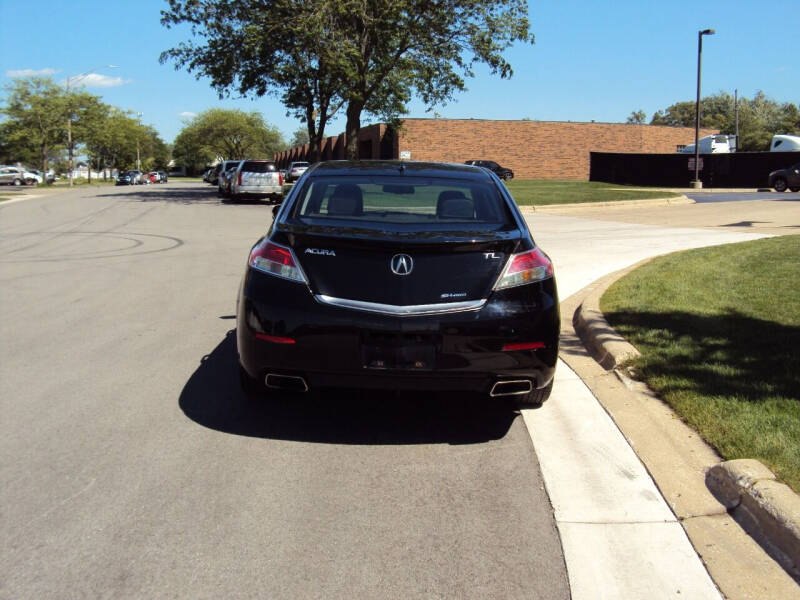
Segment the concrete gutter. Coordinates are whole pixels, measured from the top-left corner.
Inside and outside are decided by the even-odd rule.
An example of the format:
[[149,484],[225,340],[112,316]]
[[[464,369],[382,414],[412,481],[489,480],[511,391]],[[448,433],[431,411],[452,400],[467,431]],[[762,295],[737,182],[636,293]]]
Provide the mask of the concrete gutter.
[[524,205],[519,207],[522,212],[559,212],[572,209],[601,208],[628,207],[653,207],[658,206],[694,204],[695,201],[683,195],[672,195],[660,198],[594,202],[571,203],[565,204],[533,205]]
[[[599,298],[612,283],[646,261],[602,278],[561,303],[562,317],[561,357],[581,378],[615,422],[643,463],[676,516],[720,591],[729,599],[800,598],[800,575],[796,572],[797,562],[790,558],[800,519],[796,494],[787,499],[785,490],[777,491],[773,475],[762,465],[746,477],[728,463],[720,463],[720,457],[659,398],[643,383],[631,380],[619,366],[637,352],[606,323],[599,308]],[[593,356],[603,361],[602,367]],[[724,496],[717,488],[725,488]]]

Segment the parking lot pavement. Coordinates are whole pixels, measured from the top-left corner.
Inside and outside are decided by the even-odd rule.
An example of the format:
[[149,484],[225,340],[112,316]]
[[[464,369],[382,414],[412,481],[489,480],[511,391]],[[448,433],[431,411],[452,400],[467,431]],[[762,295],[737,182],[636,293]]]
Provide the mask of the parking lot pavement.
[[[721,231],[777,235],[800,234],[800,194],[765,194],[766,198],[759,200],[746,199],[733,202],[709,202],[683,205],[648,207],[630,207],[622,205],[611,208],[594,208],[590,206],[575,208],[561,214],[576,217],[581,217],[595,221],[693,229],[716,229]],[[706,194],[714,197],[720,194]],[[587,235],[592,235],[590,230]]]
[[271,207],[255,203],[222,205],[209,185],[93,189],[0,207],[0,412],[1,595],[16,598],[103,597],[224,597],[351,598],[355,597],[570,598],[559,536],[534,451],[522,419],[507,405],[462,396],[331,393],[288,398],[270,405],[247,404],[239,391],[233,333],[236,292],[251,245],[270,225]]
[[692,192],[685,193],[686,196],[698,203],[708,203],[731,202],[759,200],[785,200],[800,201],[800,193],[794,193],[788,192],[784,193],[772,192],[734,192],[728,193],[721,191],[715,191],[714,193]]

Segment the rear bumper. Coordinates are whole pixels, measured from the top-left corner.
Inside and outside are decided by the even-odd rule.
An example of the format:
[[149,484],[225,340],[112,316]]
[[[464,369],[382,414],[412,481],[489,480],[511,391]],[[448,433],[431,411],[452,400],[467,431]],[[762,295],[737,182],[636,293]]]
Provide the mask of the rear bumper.
[[[529,379],[536,388],[545,387],[552,379],[558,354],[559,316],[557,295],[553,279],[494,293],[480,310],[434,315],[397,317],[318,303],[306,286],[248,269],[240,290],[237,312],[237,340],[240,363],[251,376],[262,381],[268,373],[301,376],[313,387],[342,387],[380,389],[459,390],[488,393],[495,381]],[[503,351],[504,344],[542,342],[538,349]],[[258,334],[291,339],[295,343],[277,343],[258,338]]]
[[231,194],[232,197],[241,198],[280,198],[283,194],[283,190],[282,186],[237,186],[232,189]]

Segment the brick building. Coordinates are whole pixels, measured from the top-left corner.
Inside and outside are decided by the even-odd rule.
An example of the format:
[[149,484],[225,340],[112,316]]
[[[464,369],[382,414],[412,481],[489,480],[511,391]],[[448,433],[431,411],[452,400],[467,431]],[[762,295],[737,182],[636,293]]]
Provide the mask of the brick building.
[[[396,132],[383,123],[364,127],[359,134],[359,154],[361,159],[394,159],[402,157],[412,160],[461,163],[470,159],[484,159],[493,160],[513,170],[518,179],[564,179],[587,180],[589,176],[589,152],[647,153],[674,153],[677,146],[694,142],[694,128],[623,124],[463,119],[406,119]],[[322,160],[344,159],[345,135],[328,137],[323,144]],[[307,144],[281,153],[274,157],[282,168],[293,160],[310,160]],[[701,128],[700,136],[709,135],[718,131]]]

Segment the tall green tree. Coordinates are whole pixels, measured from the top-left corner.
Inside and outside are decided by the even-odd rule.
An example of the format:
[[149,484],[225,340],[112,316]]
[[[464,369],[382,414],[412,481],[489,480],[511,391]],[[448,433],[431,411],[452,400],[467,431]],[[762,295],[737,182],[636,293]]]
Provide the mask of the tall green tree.
[[267,123],[259,111],[247,112],[235,109],[223,109],[215,108],[204,111],[188,121],[175,140],[173,148],[173,155],[186,166],[209,162],[218,157],[229,159],[244,158],[251,156],[272,157],[275,153],[284,149],[285,145],[280,131]]
[[510,77],[514,71],[502,54],[514,42],[534,43],[529,30],[527,0],[243,0],[233,3],[222,0],[169,0],[169,9],[162,12],[162,23],[168,27],[186,23],[191,26],[192,39],[162,53],[162,62],[171,60],[200,77],[208,77],[217,92],[279,96],[289,111],[306,119],[312,148],[318,150],[327,119],[344,105],[347,116],[347,155],[357,157],[357,137],[363,113],[389,118],[405,113],[407,101],[416,93],[429,107],[451,100],[455,93],[466,88],[465,79],[472,76],[475,63],[484,63],[499,77]]
[[37,161],[43,171],[48,171],[52,150],[57,146],[65,144],[68,109],[67,97],[64,89],[54,83],[51,78],[37,77],[14,79],[12,83],[5,86],[6,96],[4,104],[0,112],[7,118],[3,126],[3,132],[7,147],[19,150],[27,149],[27,152],[20,152],[19,160],[36,153]]
[[291,141],[289,142],[288,147],[290,148],[303,145],[309,143],[309,137],[308,130],[303,127],[299,127],[294,133]]

